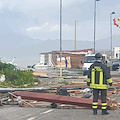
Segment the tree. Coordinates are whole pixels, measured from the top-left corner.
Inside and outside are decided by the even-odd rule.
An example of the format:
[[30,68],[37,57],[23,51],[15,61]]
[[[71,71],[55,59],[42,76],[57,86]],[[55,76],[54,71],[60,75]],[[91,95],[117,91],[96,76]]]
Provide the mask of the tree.
[[33,75],[33,71],[31,70],[21,70],[15,69],[15,67],[13,65],[0,62],[0,76],[4,74],[5,76],[5,81],[0,83],[2,85],[4,86],[2,87],[26,87],[23,85],[28,84],[27,86],[33,86],[35,81],[35,76]]

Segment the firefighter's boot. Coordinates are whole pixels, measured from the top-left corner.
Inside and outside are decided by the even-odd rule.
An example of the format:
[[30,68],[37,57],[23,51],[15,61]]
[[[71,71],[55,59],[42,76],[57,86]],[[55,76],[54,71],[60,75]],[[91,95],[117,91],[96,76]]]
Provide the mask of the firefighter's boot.
[[108,115],[109,113],[109,111],[108,113],[106,109],[105,109],[103,110],[102,111],[102,115]]
[[93,115],[97,115],[97,109],[93,109]]

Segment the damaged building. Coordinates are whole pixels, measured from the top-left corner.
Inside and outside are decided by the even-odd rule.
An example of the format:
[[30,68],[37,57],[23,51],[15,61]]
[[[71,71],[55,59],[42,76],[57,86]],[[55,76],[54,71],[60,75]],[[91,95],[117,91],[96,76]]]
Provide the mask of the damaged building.
[[[61,57],[62,63],[62,67],[64,70],[65,64],[65,57],[67,58],[68,64],[68,68],[75,69],[81,68],[82,66],[83,61],[84,63],[85,55],[88,54],[89,54],[93,52],[93,49],[83,49],[85,50],[80,50],[72,51],[68,50],[62,51],[62,59]],[[40,53],[40,59],[38,64],[35,65],[36,69],[46,69],[48,66],[51,67],[59,68],[60,66],[60,51],[51,51],[53,52]]]

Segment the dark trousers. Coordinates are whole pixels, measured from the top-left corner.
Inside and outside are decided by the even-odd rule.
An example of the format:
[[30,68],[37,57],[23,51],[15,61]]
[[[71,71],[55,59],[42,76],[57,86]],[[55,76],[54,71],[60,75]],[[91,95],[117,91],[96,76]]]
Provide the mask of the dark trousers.
[[101,93],[101,108],[102,110],[106,110],[107,108],[106,98],[107,96],[107,90],[105,89],[93,89],[93,107],[92,105],[93,110],[97,109],[98,100],[99,96],[99,93]]
[[93,89],[93,102],[98,102],[99,94],[101,91],[101,101],[102,103],[106,103],[107,91],[106,89]]

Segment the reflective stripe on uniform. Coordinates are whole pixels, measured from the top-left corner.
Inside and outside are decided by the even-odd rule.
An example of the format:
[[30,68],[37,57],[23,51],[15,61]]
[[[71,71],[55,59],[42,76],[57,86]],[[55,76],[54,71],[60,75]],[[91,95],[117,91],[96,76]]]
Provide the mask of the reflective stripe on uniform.
[[108,83],[112,83],[112,78],[108,79],[107,80]]
[[103,83],[103,72],[100,72],[99,81],[99,85],[102,85]]
[[107,103],[103,103],[100,105],[104,106],[107,106]]
[[92,106],[92,108],[97,108],[97,106]]
[[92,84],[91,82],[90,87],[90,88],[103,89],[108,89],[108,85],[104,84],[101,85],[97,84]]
[[108,107],[102,107],[102,109],[106,109]]
[[90,82],[90,80],[91,79],[87,78],[87,82]]
[[98,103],[97,102],[93,102],[93,105],[98,105]]
[[106,109],[107,107],[107,103],[102,103],[101,106],[102,109]]
[[[101,89],[108,89],[108,85],[103,83],[104,75],[103,74],[103,70],[100,68],[102,67],[94,66],[94,68],[92,68],[91,73],[90,84],[90,88]],[[110,83],[112,82],[112,79],[108,79],[107,82]],[[99,77],[95,75],[98,75],[99,72]],[[89,83],[89,78],[88,81]],[[97,84],[96,85],[96,83],[97,83]]]
[[95,82],[95,71],[96,70],[92,69],[91,76],[91,84],[94,84]]
[[97,108],[98,102],[93,102],[92,105],[93,110],[94,109]]

